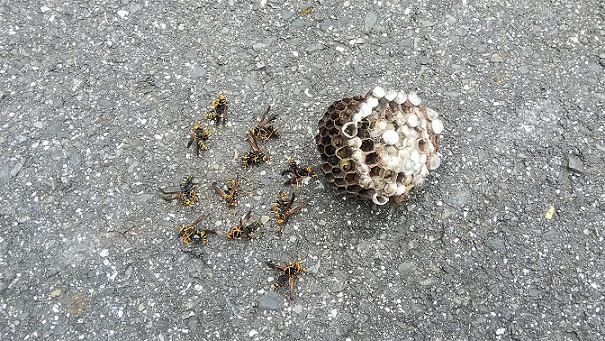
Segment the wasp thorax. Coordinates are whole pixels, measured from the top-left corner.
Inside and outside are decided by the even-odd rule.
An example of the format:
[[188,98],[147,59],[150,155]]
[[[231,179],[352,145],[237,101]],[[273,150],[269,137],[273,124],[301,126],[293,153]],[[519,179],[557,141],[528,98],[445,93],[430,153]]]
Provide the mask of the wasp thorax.
[[424,184],[429,172],[438,168],[441,163],[441,155],[438,151],[444,126],[437,112],[429,108],[420,106],[421,100],[416,93],[405,93],[376,87],[365,95],[342,99],[333,103],[319,122],[319,132],[316,138],[317,149],[321,156],[322,162],[321,168],[325,173],[327,182],[339,190],[349,195],[370,200],[379,205],[389,203],[401,203],[408,197],[410,192]]

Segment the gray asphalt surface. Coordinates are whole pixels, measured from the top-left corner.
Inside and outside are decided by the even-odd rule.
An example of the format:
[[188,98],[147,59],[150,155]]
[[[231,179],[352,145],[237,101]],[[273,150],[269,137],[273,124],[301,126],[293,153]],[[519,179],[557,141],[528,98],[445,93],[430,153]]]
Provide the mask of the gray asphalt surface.
[[[605,9],[601,1],[450,1],[430,2],[394,1],[172,1],[167,3],[134,1],[4,1],[0,5],[0,335],[3,340],[75,339],[222,340],[596,340],[605,338],[605,261],[603,257],[605,194],[604,33]],[[314,141],[318,121],[332,101],[367,92],[374,86],[418,92],[425,104],[440,112],[446,124],[443,143],[444,162],[423,189],[401,207],[380,207],[339,196],[317,179],[297,190],[298,201],[309,205],[277,233],[274,221],[263,228],[264,235],[251,241],[230,241],[211,235],[207,245],[187,246],[179,239],[177,225],[189,224],[204,212],[210,214],[201,225],[227,232],[250,207],[253,219],[270,215],[271,203],[284,188],[281,174],[292,155],[303,163],[318,164]],[[250,149],[243,137],[270,104],[283,138],[262,144],[272,160],[248,171],[239,168],[239,157]],[[228,95],[229,125],[215,129],[201,158],[186,146],[193,124],[218,92]],[[287,290],[270,291],[277,274],[263,263],[299,258],[310,271],[299,276],[294,301],[289,300]],[[174,188],[187,173],[198,180],[201,202],[188,208],[163,201],[156,188]],[[239,174],[249,195],[241,198],[235,217],[208,186]],[[315,8],[307,15],[297,13],[311,4]],[[551,204],[555,210],[552,219],[545,218]]]

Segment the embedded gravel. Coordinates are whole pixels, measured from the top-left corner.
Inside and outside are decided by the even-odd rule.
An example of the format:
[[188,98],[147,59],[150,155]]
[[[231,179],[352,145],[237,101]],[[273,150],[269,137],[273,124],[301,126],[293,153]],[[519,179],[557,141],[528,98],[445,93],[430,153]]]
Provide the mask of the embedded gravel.
[[[0,338],[4,340],[54,339],[247,340],[597,340],[605,338],[605,259],[602,248],[605,231],[605,49],[605,6],[600,1],[442,1],[438,2],[335,0],[299,1],[12,1],[0,2]],[[445,124],[442,165],[405,206],[383,207],[341,197],[316,178],[296,191],[298,202],[308,205],[276,233],[275,222],[268,222],[257,239],[235,241],[212,235],[205,246],[182,244],[176,227],[209,213],[201,225],[227,232],[251,207],[253,220],[270,215],[271,203],[285,187],[280,173],[293,155],[303,164],[319,164],[314,145],[317,122],[331,103],[345,96],[364,94],[374,86],[419,93],[426,105],[440,112]],[[271,158],[267,164],[247,170],[240,169],[239,157],[250,149],[244,137],[270,104],[283,138],[260,144]],[[229,99],[227,127],[216,127],[201,158],[186,147],[193,124],[219,92]],[[309,271],[298,276],[294,301],[289,301],[287,288],[270,292],[277,273],[263,263],[298,258]],[[187,173],[196,176],[201,202],[188,208],[162,200],[157,187],[174,188]],[[209,186],[239,174],[249,195],[241,198],[235,216]],[[297,12],[313,5],[308,15]]]

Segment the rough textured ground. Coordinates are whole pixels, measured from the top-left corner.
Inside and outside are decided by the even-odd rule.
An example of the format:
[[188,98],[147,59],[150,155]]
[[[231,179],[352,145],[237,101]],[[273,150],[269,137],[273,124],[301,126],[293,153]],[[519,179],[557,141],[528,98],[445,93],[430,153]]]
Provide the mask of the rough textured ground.
[[[0,334],[3,339],[202,339],[495,340],[595,340],[605,338],[605,260],[603,252],[605,189],[604,39],[605,9],[601,1],[444,1],[427,3],[407,1],[199,1],[10,1],[0,3]],[[447,125],[443,143],[444,163],[424,189],[402,207],[381,207],[342,198],[316,179],[296,192],[308,208],[293,218],[280,233],[273,233],[274,222],[264,227],[265,235],[252,241],[228,241],[213,235],[206,246],[187,247],[179,240],[176,225],[190,223],[203,213],[210,214],[203,224],[226,232],[251,207],[254,219],[267,214],[284,180],[279,174],[292,154],[304,163],[318,164],[313,139],[319,118],[330,103],[345,96],[360,94],[379,84],[387,88],[418,91],[425,103],[441,113]],[[237,158],[249,149],[243,136],[270,103],[284,138],[263,145],[271,157],[269,164],[243,171]],[[193,124],[218,91],[228,95],[230,125],[215,130],[201,158],[185,148]],[[295,300],[290,302],[286,290],[269,291],[276,274],[262,263],[267,260],[281,261],[298,257],[312,272],[299,276]],[[174,188],[185,174],[192,174],[199,180],[201,203],[188,208],[162,201],[156,188]],[[235,217],[208,186],[240,173],[243,188],[254,193],[242,198]],[[556,210],[551,220],[544,218],[552,204]],[[308,15],[297,12],[312,5]]]

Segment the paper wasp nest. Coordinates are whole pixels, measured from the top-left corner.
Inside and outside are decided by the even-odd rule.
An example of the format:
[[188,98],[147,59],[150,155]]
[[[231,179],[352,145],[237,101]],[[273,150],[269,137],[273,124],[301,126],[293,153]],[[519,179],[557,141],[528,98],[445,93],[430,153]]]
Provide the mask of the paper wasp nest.
[[444,124],[438,118],[438,113],[430,108],[419,106],[422,100],[414,93],[406,94],[377,87],[366,95],[343,99],[333,103],[319,122],[319,132],[316,138],[317,149],[321,156],[322,162],[321,168],[325,174],[326,180],[338,190],[352,196],[368,199],[381,206],[387,203],[402,203],[413,189],[422,185],[431,170],[437,169],[441,162],[441,155],[438,151]]

